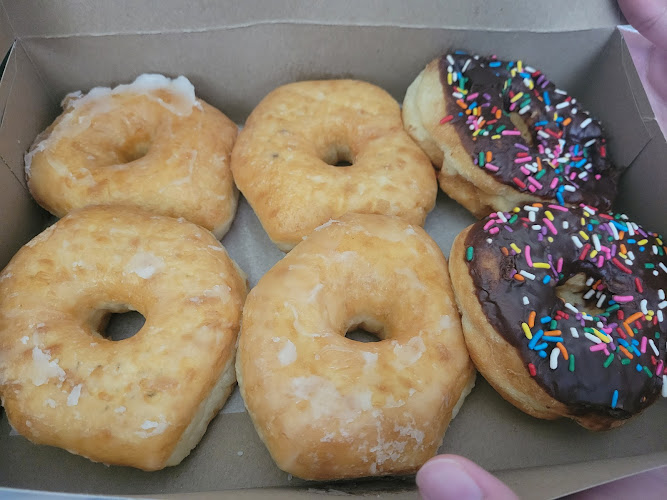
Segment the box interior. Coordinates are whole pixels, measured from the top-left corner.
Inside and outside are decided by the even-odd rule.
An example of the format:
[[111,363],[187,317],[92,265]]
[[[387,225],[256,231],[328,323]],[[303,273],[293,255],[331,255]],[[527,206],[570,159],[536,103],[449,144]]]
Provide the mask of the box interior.
[[[544,29],[499,29],[497,6],[482,16],[490,29],[465,29],[463,20],[473,16],[465,6],[451,18],[456,28],[436,27],[439,19],[417,18],[413,25],[399,25],[408,15],[395,6],[377,25],[370,25],[376,10],[358,12],[338,23],[324,23],[309,11],[297,12],[298,22],[285,20],[269,9],[259,17],[232,10],[224,27],[208,21],[206,2],[196,2],[204,11],[186,12],[178,28],[171,24],[174,13],[139,32],[129,15],[104,17],[105,2],[92,2],[77,15],[73,6],[79,2],[30,0],[24,3],[4,2],[0,18],[0,43],[19,37],[12,46],[0,84],[0,160],[0,186],[4,192],[0,199],[0,266],[4,266],[20,246],[52,220],[29,198],[23,174],[23,155],[35,137],[60,113],[58,103],[67,92],[127,82],[146,71],[189,77],[199,95],[240,124],[264,95],[279,85],[296,80],[345,77],[366,80],[386,88],[400,103],[407,87],[426,63],[446,50],[458,48],[515,59],[519,58],[542,70],[601,120],[609,138],[611,159],[621,165],[632,165],[623,179],[618,207],[652,229],[667,232],[667,202],[657,196],[666,179],[657,172],[665,145],[616,23],[618,12],[608,8],[586,20],[557,17],[552,31]],[[644,460],[657,465],[667,463],[667,435],[664,431],[667,402],[664,398],[619,430],[593,434],[567,421],[547,422],[528,417],[501,399],[479,375],[477,386],[448,430],[441,451],[462,454],[507,479],[518,492],[530,472],[551,470],[579,471],[585,461],[587,473],[551,482],[541,496],[558,496],[618,476],[620,470],[636,471],[648,468]],[[118,494],[154,494],[212,491],[256,487],[327,487],[294,479],[277,469],[258,437],[236,391],[220,415],[213,420],[201,443],[180,466],[153,473],[96,464],[58,449],[34,446],[12,431],[4,414],[0,415],[0,486],[75,492]],[[249,275],[252,286],[283,255],[267,237],[249,206],[243,200],[231,230],[222,241],[231,255]],[[436,208],[427,218],[426,229],[447,256],[455,235],[474,220],[469,213],[440,192]],[[414,487],[410,479],[335,483],[329,488],[371,491],[374,487],[400,489]],[[616,460],[615,475],[606,475],[603,459]],[[57,9],[66,9],[70,16],[56,16]],[[45,12],[29,14],[26,5]],[[118,2],[130,13],[131,2]],[[8,17],[14,34],[7,37]],[[659,174],[662,182],[645,182]]]

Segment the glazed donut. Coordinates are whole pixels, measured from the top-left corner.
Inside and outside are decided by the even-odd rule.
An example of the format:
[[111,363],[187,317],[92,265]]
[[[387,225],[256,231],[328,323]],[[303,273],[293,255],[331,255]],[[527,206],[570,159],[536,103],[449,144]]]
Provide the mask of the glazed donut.
[[508,211],[523,204],[542,201],[571,206],[583,203],[608,211],[617,191],[617,182],[622,170],[610,165],[600,124],[582,110],[576,100],[559,89],[538,70],[523,65],[521,61],[503,61],[458,53],[444,55],[431,62],[408,88],[403,105],[403,118],[408,131],[427,153],[438,170],[438,178],[442,190],[478,217],[483,217],[494,211]]
[[667,396],[667,375],[665,364],[667,265],[666,248],[662,236],[646,231],[623,215],[607,214],[586,206],[568,209],[558,205],[532,204],[506,212],[497,212],[464,230],[455,240],[450,259],[450,270],[458,304],[462,315],[466,344],[477,369],[504,398],[528,414],[545,419],[569,417],[590,430],[601,430],[619,426],[654,402],[661,391]]
[[[395,100],[382,89],[365,82],[348,80],[298,82],[282,86],[268,94],[252,112],[240,134],[232,155],[232,171],[237,185],[249,202],[272,241],[283,251],[288,251],[315,228],[332,218],[351,212],[395,215],[403,218],[412,224],[423,225],[426,215],[434,206],[437,193],[437,182],[429,160],[403,129],[399,107]],[[351,166],[334,168],[338,162],[350,162]]]
[[67,95],[62,103],[64,111],[34,142],[25,158],[25,172],[30,191],[39,205],[60,218],[73,209],[93,204],[107,205],[116,204],[135,206],[156,214],[185,218],[212,231],[219,240],[227,232],[235,214],[238,196],[229,166],[229,158],[237,133],[237,126],[218,110],[196,98],[192,84],[183,76],[171,80],[161,75],[140,75],[132,84],[108,88],[95,88],[85,95],[80,92]]
[[[466,350],[445,261],[439,248],[422,229],[393,216],[349,214],[320,226],[267,273],[249,295],[244,310],[236,369],[241,393],[260,437],[281,469],[302,478],[320,480],[414,472],[437,451],[446,428],[474,384],[475,372]],[[359,326],[381,338],[377,343],[359,343],[344,336]]]
[[[75,210],[26,244],[15,256],[0,275],[0,397],[12,427],[34,443],[56,446],[98,462],[154,470],[177,464],[197,445],[208,425],[228,397],[235,381],[234,356],[242,306],[247,291],[245,277],[211,233],[189,222],[147,214],[137,209],[105,206]],[[118,342],[105,338],[101,332],[109,313],[137,310],[145,316],[145,324],[136,335]]]

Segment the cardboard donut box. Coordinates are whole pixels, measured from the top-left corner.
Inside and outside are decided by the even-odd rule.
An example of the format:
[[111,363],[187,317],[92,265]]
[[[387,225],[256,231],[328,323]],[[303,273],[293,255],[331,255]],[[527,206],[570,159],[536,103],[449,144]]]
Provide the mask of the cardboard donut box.
[[[381,86],[401,102],[409,83],[431,59],[452,48],[522,60],[542,70],[601,120],[609,139],[609,153],[613,162],[626,167],[616,207],[652,230],[667,234],[667,169],[667,142],[656,121],[625,42],[624,21],[613,0],[551,2],[531,0],[458,2],[454,0],[302,2],[295,0],[228,2],[211,1],[0,0],[0,52],[4,54],[0,94],[0,265],[4,267],[16,250],[54,220],[32,201],[25,184],[23,156],[37,134],[59,114],[59,102],[67,92],[129,82],[141,73],[154,72],[172,76],[185,75],[194,83],[197,94],[241,125],[255,105],[273,88],[291,81],[343,77],[365,80]],[[305,482],[278,470],[256,433],[236,390],[221,413],[212,421],[202,441],[180,465],[151,473],[94,463],[59,449],[33,445],[12,430],[4,413],[0,413],[0,494],[28,495],[27,490],[93,494],[204,497],[293,497],[343,492],[417,498],[414,478],[387,478],[327,483]],[[589,432],[569,421],[548,422],[528,417],[503,400],[479,375],[476,386],[447,432],[440,451],[465,455],[505,480],[523,498],[553,498],[648,469],[667,465],[667,399],[663,398],[620,429],[599,433]],[[267,237],[249,206],[243,200],[231,230],[222,241],[231,255],[249,275],[251,287],[283,255]],[[436,206],[425,225],[447,256],[455,235],[474,220],[468,212],[440,192]]]

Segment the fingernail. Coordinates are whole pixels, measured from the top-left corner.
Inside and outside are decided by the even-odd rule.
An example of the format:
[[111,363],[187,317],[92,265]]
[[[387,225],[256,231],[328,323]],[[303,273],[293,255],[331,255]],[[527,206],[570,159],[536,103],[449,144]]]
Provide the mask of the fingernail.
[[480,500],[484,497],[482,491],[470,475],[455,461],[447,459],[439,459],[426,463],[419,472],[416,479],[417,484],[421,495],[424,500],[446,500],[450,499],[465,500]]

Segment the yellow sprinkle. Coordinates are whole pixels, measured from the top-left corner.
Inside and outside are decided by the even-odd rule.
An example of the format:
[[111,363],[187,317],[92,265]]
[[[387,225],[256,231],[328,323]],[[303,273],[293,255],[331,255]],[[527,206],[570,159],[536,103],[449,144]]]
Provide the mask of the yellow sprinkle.
[[528,85],[528,87],[531,91],[534,87],[534,85],[532,80],[529,80]]
[[477,129],[479,130],[474,131],[472,135],[475,136],[477,136],[481,131],[481,129]]
[[618,255],[622,257],[623,259],[627,259],[629,257],[625,254],[620,252],[619,253]]
[[551,221],[555,220],[553,214],[549,211],[545,211],[545,213],[546,217]]
[[528,340],[531,340],[532,338],[532,334],[529,327],[528,326],[524,321],[521,325],[522,328],[524,333]]
[[520,208],[519,207],[515,207],[513,210],[513,212],[518,213],[520,212]]
[[447,81],[449,85],[452,85],[452,74],[450,73],[448,73],[447,77]]
[[518,61],[517,62],[517,67],[519,73],[523,72],[522,65],[522,61],[520,60]]
[[648,241],[647,239],[643,239],[639,241],[636,243],[639,245],[644,245],[649,242]]
[[581,231],[579,233],[584,240],[588,241],[589,239],[588,235],[585,232]]
[[548,235],[547,239],[549,243],[553,243],[554,239],[553,241],[553,237],[549,236]]
[[521,249],[514,243],[511,243],[510,246],[517,254],[520,253],[521,253]]
[[602,333],[598,330],[594,328],[593,329],[594,334],[604,342],[606,343],[610,343],[610,340],[608,336]]
[[523,95],[523,92],[520,92],[515,95],[515,96],[511,98],[511,102],[513,103],[520,99]]
[[490,137],[495,140],[497,139],[500,139],[501,137],[501,135],[497,134]]
[[581,225],[584,226],[586,225],[586,222],[584,218],[583,217],[579,220],[581,220]]
[[592,250],[590,254],[591,259],[592,258],[596,258],[595,257],[597,254],[598,253],[597,250]]
[[662,245],[663,243],[663,241],[659,238],[656,237],[656,242],[657,240],[658,245]]
[[548,263],[540,262],[533,262],[533,267],[536,268],[550,269],[550,265]]

